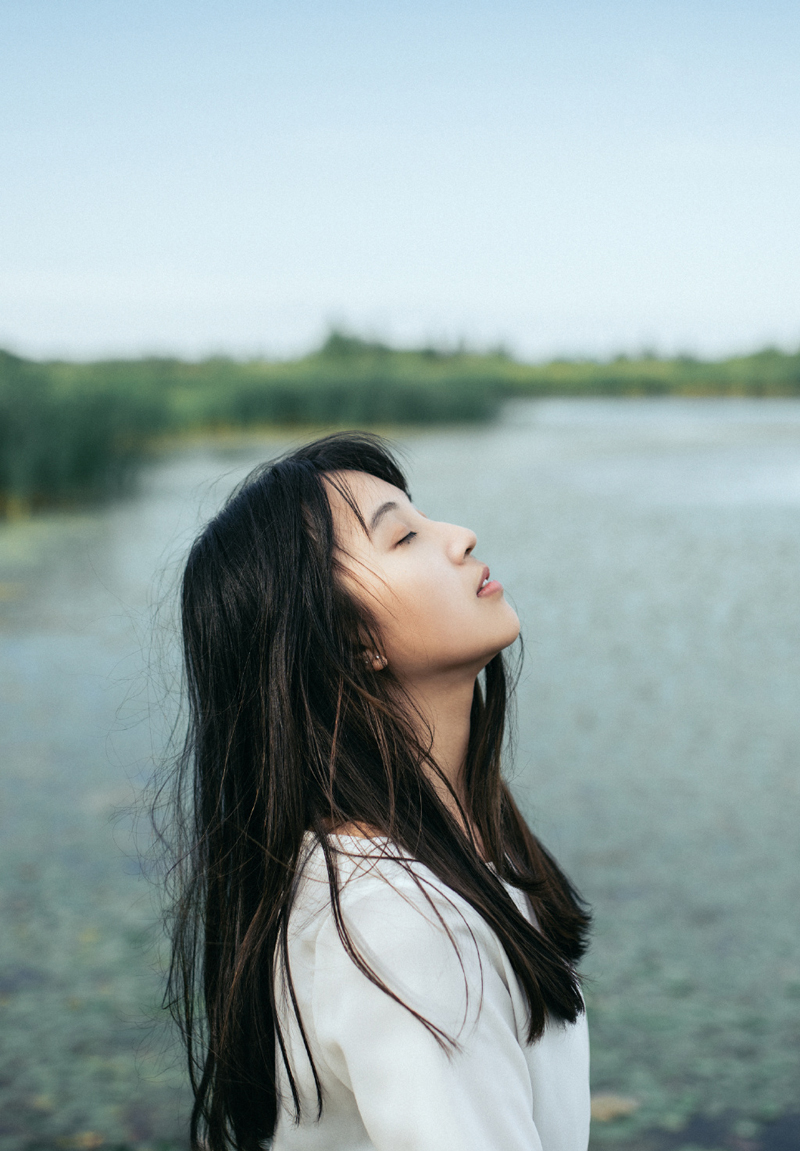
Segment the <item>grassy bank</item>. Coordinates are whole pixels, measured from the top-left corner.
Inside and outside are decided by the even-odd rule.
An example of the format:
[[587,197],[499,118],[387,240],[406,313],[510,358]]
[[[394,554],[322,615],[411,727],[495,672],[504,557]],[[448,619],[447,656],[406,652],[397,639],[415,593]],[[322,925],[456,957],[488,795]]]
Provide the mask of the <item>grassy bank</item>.
[[504,399],[516,396],[703,395],[800,396],[800,356],[771,351],[722,361],[619,357],[610,362],[560,361],[537,365],[520,363],[501,353],[444,352],[434,349],[401,351],[334,333],[318,351],[292,362],[238,361],[220,358],[193,363],[166,358],[87,363],[33,362],[0,351],[0,515],[22,513],[43,505],[83,500],[122,491],[160,435],[259,426],[333,426],[418,425],[491,420]]

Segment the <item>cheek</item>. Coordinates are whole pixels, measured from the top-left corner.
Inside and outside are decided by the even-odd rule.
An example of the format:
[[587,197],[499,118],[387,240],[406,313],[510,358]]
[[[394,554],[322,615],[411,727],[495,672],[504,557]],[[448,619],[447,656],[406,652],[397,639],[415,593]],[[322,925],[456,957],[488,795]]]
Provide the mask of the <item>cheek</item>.
[[450,571],[430,567],[421,572],[410,573],[407,578],[395,584],[394,590],[398,604],[407,620],[415,619],[433,629],[445,628],[464,615],[472,605],[465,594],[463,582],[459,582]]
[[[412,581],[395,582],[391,607],[387,603],[381,622],[387,657],[398,670],[409,670],[413,667],[474,658],[495,645],[498,617],[487,605],[469,597],[462,582],[447,571],[425,575]],[[510,641],[500,639],[501,646]]]
[[390,583],[391,590],[384,589],[375,604],[378,623],[389,658],[424,647],[437,646],[454,626],[454,616],[457,611],[458,598],[443,578],[424,572],[420,573],[394,573]]
[[373,573],[370,580],[371,600],[370,607],[377,624],[385,652],[396,673],[403,677],[430,670],[486,660],[513,642],[519,632],[519,624],[513,609],[501,598],[488,601],[471,594],[462,571],[448,564],[440,564],[436,554],[415,565],[410,564]]

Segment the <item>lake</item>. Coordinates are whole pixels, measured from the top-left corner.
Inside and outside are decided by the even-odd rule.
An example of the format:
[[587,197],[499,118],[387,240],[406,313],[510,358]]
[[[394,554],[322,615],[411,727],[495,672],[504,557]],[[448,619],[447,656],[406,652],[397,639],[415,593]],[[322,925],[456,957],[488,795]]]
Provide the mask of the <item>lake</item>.
[[[593,1139],[598,1146],[789,1151],[800,1139],[800,401],[627,399],[519,401],[494,426],[404,434],[400,440],[417,505],[433,517],[470,525],[478,534],[477,554],[503,583],[523,622],[525,657],[519,687],[513,786],[533,824],[594,907],[597,931],[584,971],[593,1040],[593,1089],[599,1097]],[[174,590],[182,558],[198,526],[250,466],[280,450],[285,441],[252,439],[189,446],[150,467],[134,497],[93,511],[48,516],[0,526],[0,678],[2,685],[0,1016],[0,1145],[4,1148],[180,1145],[186,1108],[182,1065],[159,1018],[159,943],[154,886],[143,872],[136,845],[147,841],[136,798],[160,754],[174,703]]]

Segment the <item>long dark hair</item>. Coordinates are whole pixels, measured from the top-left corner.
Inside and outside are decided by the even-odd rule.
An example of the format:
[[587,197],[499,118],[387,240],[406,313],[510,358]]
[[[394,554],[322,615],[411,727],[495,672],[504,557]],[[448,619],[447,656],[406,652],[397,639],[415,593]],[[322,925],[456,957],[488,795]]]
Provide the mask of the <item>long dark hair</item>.
[[[182,582],[182,626],[189,713],[185,744],[176,764],[171,818],[176,855],[171,874],[171,962],[166,1001],[183,1032],[195,1102],[191,1122],[192,1147],[254,1151],[274,1134],[278,1116],[278,1059],[283,1059],[297,1112],[299,1100],[277,1013],[275,983],[279,971],[289,979],[287,929],[305,833],[312,830],[320,841],[328,868],[332,904],[342,943],[360,970],[396,999],[366,963],[350,938],[340,908],[332,830],[353,823],[373,829],[463,897],[496,932],[521,983],[529,1008],[528,1041],[541,1036],[548,1017],[573,1022],[584,1008],[574,968],[584,949],[589,917],[572,885],[528,828],[501,776],[500,757],[505,727],[508,686],[503,657],[493,657],[475,687],[465,774],[466,810],[497,873],[486,867],[470,836],[449,812],[430,781],[430,750],[390,668],[376,672],[364,652],[381,649],[374,624],[344,591],[337,573],[333,519],[326,488],[348,470],[369,473],[408,492],[405,477],[382,439],[364,434],[342,433],[317,440],[252,472],[195,541]],[[500,878],[529,894],[541,929],[537,930],[520,914]]]

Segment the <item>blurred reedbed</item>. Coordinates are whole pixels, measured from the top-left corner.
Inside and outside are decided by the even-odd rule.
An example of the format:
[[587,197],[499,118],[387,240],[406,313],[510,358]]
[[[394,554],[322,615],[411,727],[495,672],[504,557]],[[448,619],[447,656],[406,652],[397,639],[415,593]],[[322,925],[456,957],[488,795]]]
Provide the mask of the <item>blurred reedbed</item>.
[[800,356],[773,351],[712,363],[686,357],[669,360],[650,355],[608,361],[559,361],[541,365],[522,364],[500,350],[483,354],[461,350],[401,351],[334,332],[317,352],[292,362],[236,361],[220,357],[193,363],[167,358],[82,363],[34,362],[0,351],[0,515],[13,517],[45,506],[63,506],[120,493],[129,488],[143,463],[165,443],[186,435],[251,428],[398,427],[486,422],[496,417],[504,400],[524,396],[705,395],[790,396],[800,394]]

